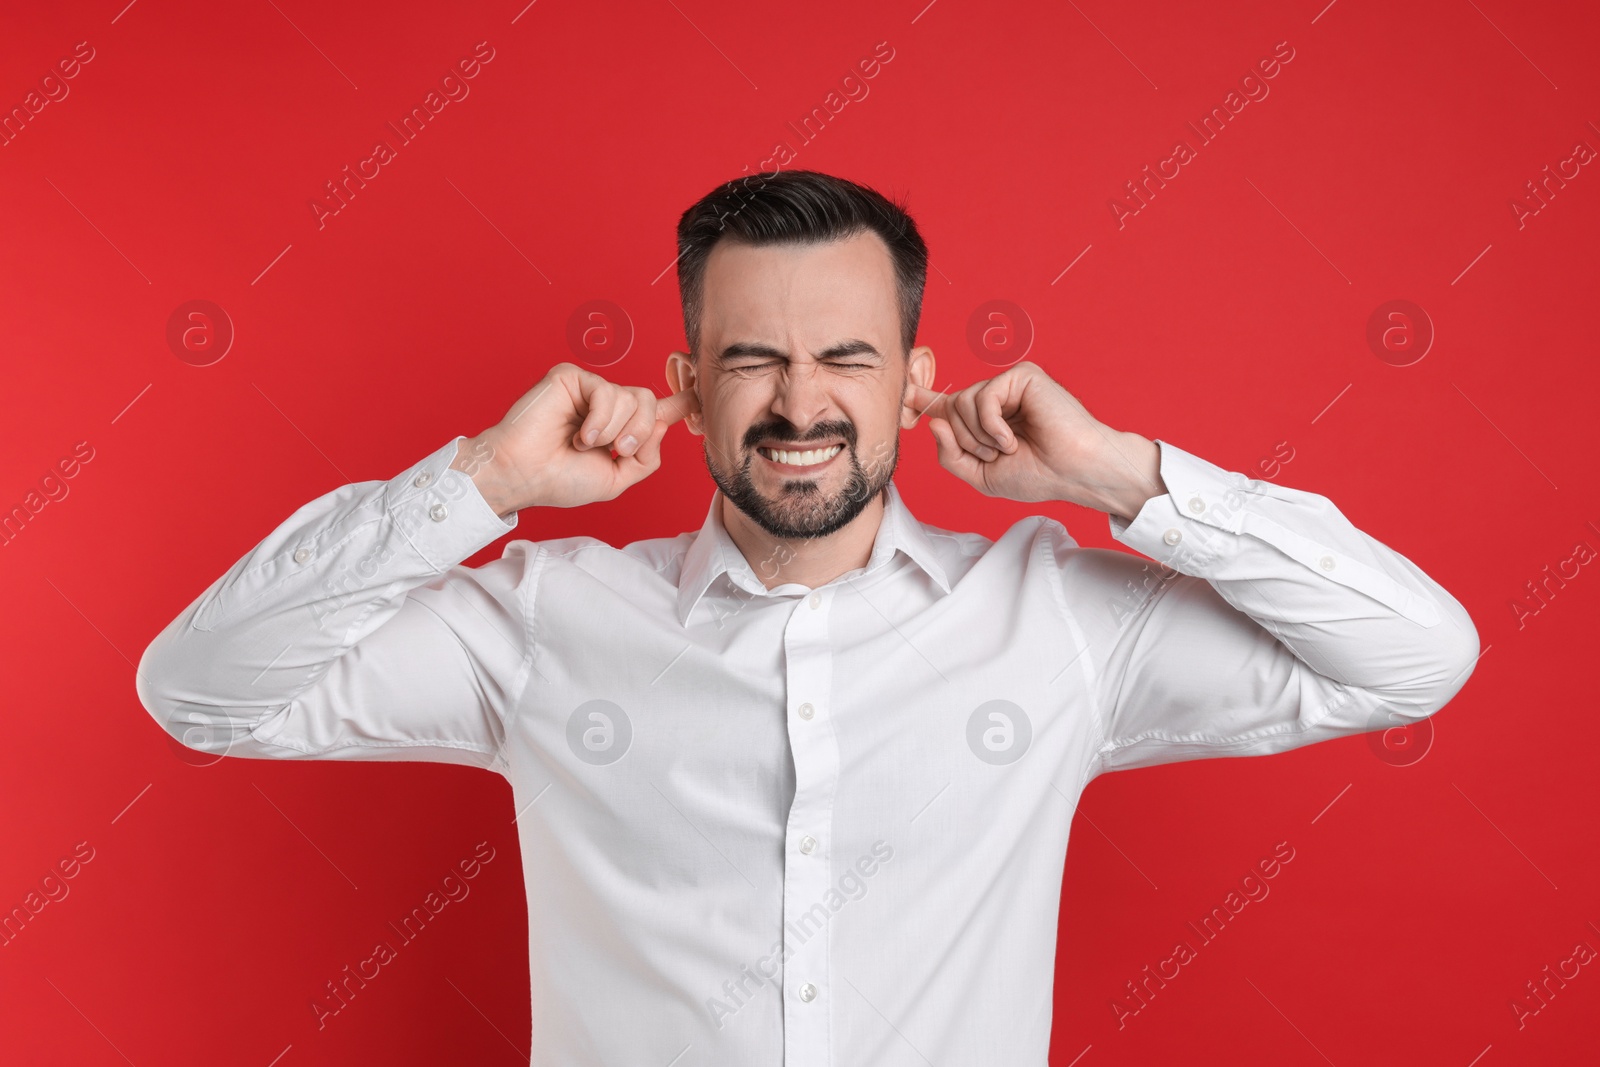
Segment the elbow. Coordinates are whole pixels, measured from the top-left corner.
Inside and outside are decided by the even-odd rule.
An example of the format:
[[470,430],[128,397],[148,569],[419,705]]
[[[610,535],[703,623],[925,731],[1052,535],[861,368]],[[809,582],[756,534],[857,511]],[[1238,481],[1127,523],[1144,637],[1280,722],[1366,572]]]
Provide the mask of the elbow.
[[174,750],[184,762],[208,764],[227,754],[243,730],[224,708],[191,699],[182,664],[183,657],[171,647],[167,632],[162,632],[147,646],[136,669],[135,688],[140,703],[168,737]]
[[1444,661],[1448,677],[1437,695],[1438,704],[1441,708],[1463,688],[1473,672],[1481,653],[1480,637],[1474,622],[1465,608],[1452,598],[1450,611],[1445,614],[1452,624],[1445,647]]
[[170,735],[174,732],[169,725],[175,703],[169,696],[163,652],[163,635],[158,635],[145,649],[136,667],[135,690],[140,703],[155,721]]
[[1417,718],[1429,716],[1444,708],[1468,682],[1481,655],[1480,637],[1470,614],[1453,598],[1444,606],[1443,619],[1439,625],[1435,656],[1430,657],[1428,669],[1420,676],[1414,688]]
[[204,743],[205,738],[191,729],[185,702],[177,694],[180,688],[176,681],[163,633],[155,638],[142,654],[136,670],[135,688],[140,703],[155,722],[166,733],[180,753],[198,749],[197,745]]

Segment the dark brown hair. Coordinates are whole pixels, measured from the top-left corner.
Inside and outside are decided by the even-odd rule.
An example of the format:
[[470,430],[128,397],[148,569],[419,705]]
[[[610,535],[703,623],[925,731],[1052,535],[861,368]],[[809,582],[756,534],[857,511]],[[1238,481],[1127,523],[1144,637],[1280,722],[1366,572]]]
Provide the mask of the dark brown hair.
[[911,216],[903,208],[872,189],[847,180],[818,172],[800,170],[754,175],[727,182],[700,199],[682,214],[677,227],[677,270],[686,336],[693,356],[697,359],[705,266],[714,245],[725,237],[752,245],[825,242],[846,239],[867,230],[878,235],[889,249],[896,276],[904,351],[914,346],[927,270],[927,249]]

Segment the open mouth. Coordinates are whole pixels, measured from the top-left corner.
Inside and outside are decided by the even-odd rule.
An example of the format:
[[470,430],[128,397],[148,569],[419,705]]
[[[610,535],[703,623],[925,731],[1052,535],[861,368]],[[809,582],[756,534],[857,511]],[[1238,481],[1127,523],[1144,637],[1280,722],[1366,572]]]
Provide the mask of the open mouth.
[[815,470],[828,465],[843,449],[843,444],[837,444],[822,448],[802,451],[758,447],[757,451],[762,457],[774,465],[787,471],[804,471]]

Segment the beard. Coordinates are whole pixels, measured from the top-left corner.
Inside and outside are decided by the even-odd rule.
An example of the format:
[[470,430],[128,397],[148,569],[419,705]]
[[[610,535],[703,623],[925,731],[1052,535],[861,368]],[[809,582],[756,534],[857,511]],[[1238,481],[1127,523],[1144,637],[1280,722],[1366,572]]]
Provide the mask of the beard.
[[[870,472],[859,463],[853,427],[840,434],[845,439],[839,458],[848,460],[849,474],[843,487],[828,492],[817,478],[798,478],[783,480],[778,499],[769,499],[756,488],[749,473],[756,457],[754,447],[747,447],[746,457],[736,471],[721,470],[713,458],[709,438],[704,448],[707,468],[719,490],[741,512],[770,535],[781,540],[813,539],[826,536],[851,523],[890,482],[898,461],[898,433],[888,463],[877,463]],[[767,434],[753,431],[749,436],[758,441]]]

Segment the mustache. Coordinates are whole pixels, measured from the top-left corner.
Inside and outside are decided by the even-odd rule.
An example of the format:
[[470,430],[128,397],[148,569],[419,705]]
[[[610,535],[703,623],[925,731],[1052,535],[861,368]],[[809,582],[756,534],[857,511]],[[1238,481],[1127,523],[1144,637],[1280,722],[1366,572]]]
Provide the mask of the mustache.
[[854,451],[858,436],[853,425],[845,422],[820,423],[804,434],[797,432],[791,423],[781,422],[755,426],[748,430],[743,442],[744,448],[754,450],[762,441],[770,438],[802,444],[813,441],[842,439],[849,450]]

